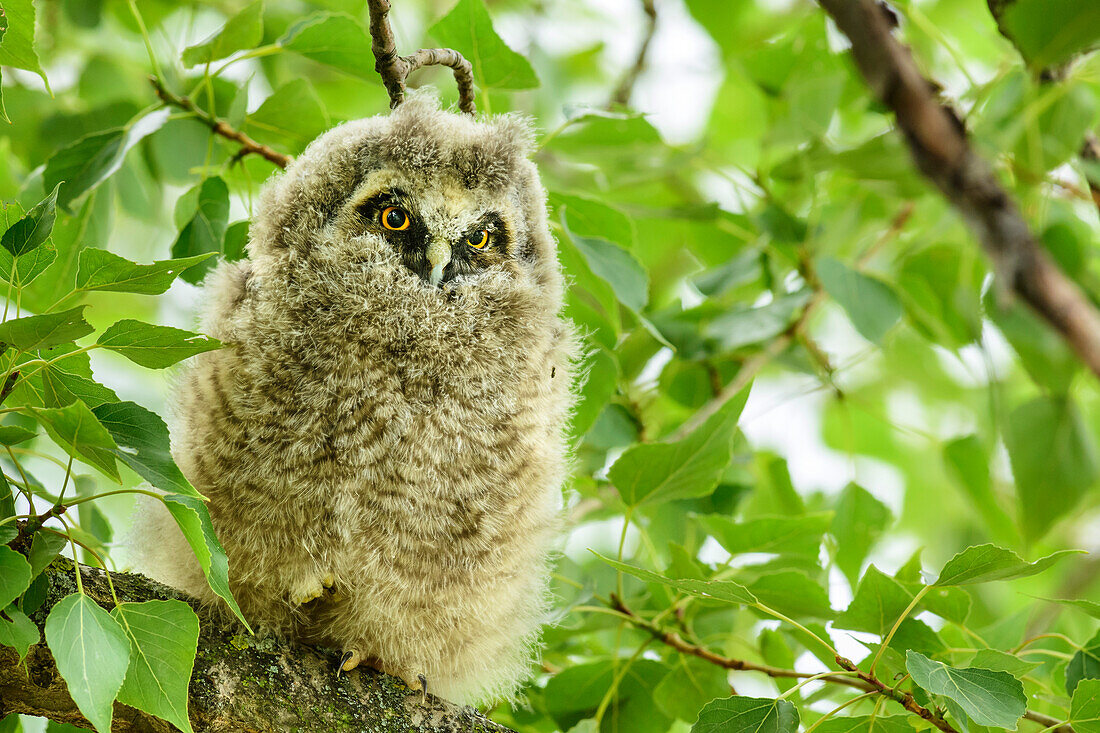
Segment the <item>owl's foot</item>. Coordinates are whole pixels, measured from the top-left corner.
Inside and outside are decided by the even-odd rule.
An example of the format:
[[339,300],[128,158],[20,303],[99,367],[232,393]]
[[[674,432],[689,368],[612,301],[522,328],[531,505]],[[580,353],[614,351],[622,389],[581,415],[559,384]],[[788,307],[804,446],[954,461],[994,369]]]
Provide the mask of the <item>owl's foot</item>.
[[423,705],[427,703],[428,690],[428,686],[426,678],[424,674],[418,674],[417,677],[420,684],[421,696],[421,704]]
[[342,672],[354,670],[363,660],[362,657],[358,651],[354,650],[346,650],[343,655],[337,668],[336,675],[338,678]]
[[316,581],[312,584],[305,584],[292,591],[290,595],[290,600],[293,605],[303,605],[322,596],[325,592],[333,587],[335,583],[335,578],[332,572],[328,572],[320,581]]

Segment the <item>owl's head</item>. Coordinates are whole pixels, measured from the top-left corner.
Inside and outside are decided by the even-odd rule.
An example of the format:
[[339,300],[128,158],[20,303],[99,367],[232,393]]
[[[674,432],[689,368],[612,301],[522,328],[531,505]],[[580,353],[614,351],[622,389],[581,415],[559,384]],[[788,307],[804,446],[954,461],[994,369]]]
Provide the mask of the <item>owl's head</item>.
[[553,241],[547,225],[545,195],[535,168],[528,158],[534,144],[529,122],[517,115],[508,115],[479,119],[443,110],[434,96],[418,92],[389,114],[342,124],[314,141],[284,174],[267,182],[254,223],[249,249],[252,260],[309,260],[335,267],[358,264],[400,263],[404,285],[442,294],[480,280],[523,279],[557,302],[562,285]]

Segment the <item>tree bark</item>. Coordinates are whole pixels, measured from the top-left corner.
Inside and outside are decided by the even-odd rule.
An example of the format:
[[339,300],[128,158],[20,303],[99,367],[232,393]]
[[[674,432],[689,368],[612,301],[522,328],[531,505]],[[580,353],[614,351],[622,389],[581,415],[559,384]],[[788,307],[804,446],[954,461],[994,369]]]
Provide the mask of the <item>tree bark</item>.
[[[363,667],[336,678],[337,656],[334,652],[251,635],[241,627],[168,588],[137,574],[111,573],[117,594],[122,602],[175,598],[191,603],[202,619],[197,655],[190,684],[189,717],[196,733],[232,732],[236,733],[366,731],[413,733],[510,733],[469,707],[461,707],[430,695],[425,699],[396,678]],[[0,646],[0,719],[10,713],[36,715],[86,728],[91,727],[73,702],[44,641],[33,646],[21,665],[13,648]],[[44,603],[30,616],[41,631],[52,606],[77,589],[71,561],[59,557],[44,573],[49,583]],[[113,730],[117,733],[157,733],[177,730],[167,723],[135,709],[115,703]],[[105,609],[114,607],[103,570],[81,566],[84,591]]]

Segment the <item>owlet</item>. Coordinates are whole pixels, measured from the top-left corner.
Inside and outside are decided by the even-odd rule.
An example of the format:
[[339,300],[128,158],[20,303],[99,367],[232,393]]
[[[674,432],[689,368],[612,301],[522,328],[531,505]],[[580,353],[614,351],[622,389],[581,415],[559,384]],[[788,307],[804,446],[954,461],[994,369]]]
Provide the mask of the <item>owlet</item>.
[[[220,265],[206,281],[203,330],[228,346],[193,358],[182,377],[176,400],[173,452],[184,474],[207,498],[215,529],[228,554],[232,589],[247,619],[286,637],[343,650],[346,670],[363,661],[413,684],[423,675],[432,693],[470,704],[508,697],[528,674],[546,607],[549,556],[557,530],[567,464],[566,425],[573,400],[574,330],[560,315],[563,285],[540,179],[531,161],[532,134],[528,123],[515,115],[476,119],[442,110],[434,98],[416,94],[390,114],[342,124],[317,139],[289,168],[266,183],[251,228],[247,260]],[[182,538],[165,514],[140,519],[138,568],[195,596],[215,601]]]

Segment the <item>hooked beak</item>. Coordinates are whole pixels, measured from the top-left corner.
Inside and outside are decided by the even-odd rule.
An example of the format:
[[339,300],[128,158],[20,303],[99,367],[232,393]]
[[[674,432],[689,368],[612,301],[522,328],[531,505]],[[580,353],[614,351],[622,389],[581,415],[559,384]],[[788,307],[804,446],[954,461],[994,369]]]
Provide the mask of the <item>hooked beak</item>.
[[444,241],[435,240],[429,246],[426,253],[427,258],[431,266],[430,278],[429,279],[432,286],[437,287],[442,279],[444,269],[451,260],[452,253],[450,245]]

